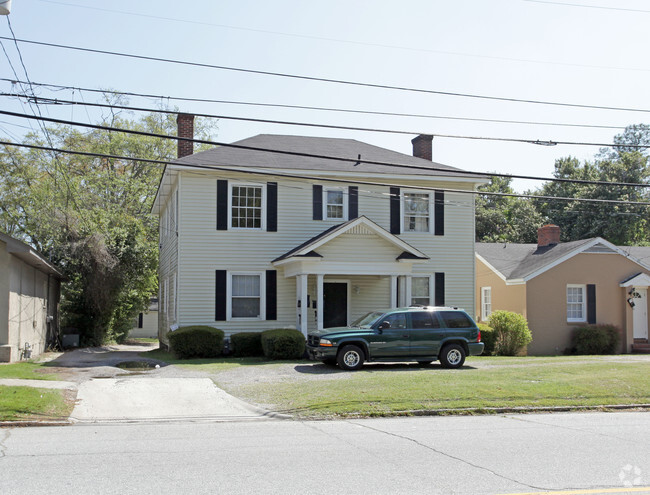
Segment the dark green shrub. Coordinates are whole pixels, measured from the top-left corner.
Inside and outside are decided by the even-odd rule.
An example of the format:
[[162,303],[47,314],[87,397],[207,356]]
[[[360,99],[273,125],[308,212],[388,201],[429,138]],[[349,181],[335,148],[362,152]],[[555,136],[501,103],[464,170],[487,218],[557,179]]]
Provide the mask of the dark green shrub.
[[496,332],[488,325],[483,323],[479,323],[478,326],[480,330],[481,334],[481,340],[484,344],[484,348],[483,355],[493,355],[494,353],[496,341]]
[[241,333],[237,333],[230,336],[230,345],[233,357],[260,357],[264,355],[261,342],[261,332],[243,332]]
[[270,359],[280,360],[281,359],[299,359],[303,356],[305,349],[305,337],[300,331],[293,329],[274,329],[262,332],[261,336],[261,340],[264,356]]
[[511,356],[515,356],[527,346],[532,340],[532,336],[527,324],[526,320],[521,314],[500,310],[491,313],[488,322],[489,326],[494,329],[496,335],[494,351],[494,355]]
[[210,358],[220,356],[223,350],[224,331],[208,326],[189,326],[182,327],[172,332],[168,332],[167,335],[171,350],[179,359],[200,358]]
[[614,354],[619,352],[619,348],[621,331],[614,325],[599,324],[597,325],[586,325],[574,328],[573,345],[573,350],[575,354],[585,355],[604,354]]

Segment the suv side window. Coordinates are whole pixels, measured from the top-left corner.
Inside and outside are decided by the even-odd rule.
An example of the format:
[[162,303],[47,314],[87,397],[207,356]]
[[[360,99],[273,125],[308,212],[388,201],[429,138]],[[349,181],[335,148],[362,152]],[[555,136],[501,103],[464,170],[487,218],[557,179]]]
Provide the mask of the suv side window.
[[390,314],[382,318],[381,321],[382,322],[386,321],[390,323],[390,328],[395,329],[404,329],[407,327],[405,313],[393,313],[395,314]]
[[424,329],[439,328],[440,326],[437,318],[432,318],[432,312],[411,312],[410,314],[413,329]]
[[471,320],[465,313],[458,311],[442,311],[438,313],[444,322],[444,323],[447,328],[474,328],[474,324]]

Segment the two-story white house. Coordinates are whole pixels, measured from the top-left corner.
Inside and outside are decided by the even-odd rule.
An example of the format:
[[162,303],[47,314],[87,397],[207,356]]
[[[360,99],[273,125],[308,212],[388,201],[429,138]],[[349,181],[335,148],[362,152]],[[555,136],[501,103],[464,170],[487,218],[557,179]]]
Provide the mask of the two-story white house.
[[[281,135],[260,135],[192,155],[192,142],[179,141],[179,160],[165,168],[153,209],[160,219],[160,260],[159,335],[163,342],[171,326],[208,325],[223,329],[227,334],[293,326],[306,334],[309,330],[346,325],[371,310],[415,304],[459,306],[472,314],[475,307],[474,197],[471,193],[484,179],[431,161],[432,136],[419,136],[412,140],[415,157],[350,139],[339,139]],[[192,137],[192,115],[180,114],[179,137]]]

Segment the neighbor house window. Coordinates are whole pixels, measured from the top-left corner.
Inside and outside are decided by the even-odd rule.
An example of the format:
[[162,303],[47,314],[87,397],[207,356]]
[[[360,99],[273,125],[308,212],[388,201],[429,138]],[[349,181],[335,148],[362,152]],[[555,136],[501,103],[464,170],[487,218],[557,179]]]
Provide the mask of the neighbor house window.
[[481,287],[481,318],[483,321],[487,321],[492,312],[491,291],[491,287]]
[[257,274],[231,274],[231,318],[261,318],[262,298],[261,285],[261,275]]
[[567,285],[567,322],[582,322],[586,321],[586,285]]
[[431,223],[430,218],[430,195],[427,193],[411,193],[405,192],[403,195],[403,232],[430,232]]
[[329,220],[334,220],[345,219],[346,215],[345,209],[345,198],[343,190],[339,189],[324,189],[324,219]]
[[418,305],[429,306],[431,303],[431,278],[427,276],[423,277],[411,277],[411,305]]
[[231,191],[231,227],[245,229],[263,229],[263,187],[251,185],[233,185]]

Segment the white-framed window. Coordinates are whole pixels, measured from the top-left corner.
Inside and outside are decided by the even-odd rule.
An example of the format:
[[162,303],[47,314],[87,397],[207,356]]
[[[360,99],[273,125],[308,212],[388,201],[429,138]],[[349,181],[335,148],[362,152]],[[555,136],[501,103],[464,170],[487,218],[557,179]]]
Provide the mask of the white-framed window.
[[258,272],[229,272],[228,277],[228,312],[227,319],[265,319],[265,278],[264,273]]
[[433,209],[431,200],[433,195],[428,193],[424,193],[420,191],[416,192],[405,191],[402,195],[402,232],[432,232],[433,223],[431,213]]
[[229,228],[235,229],[264,230],[266,227],[265,222],[266,214],[265,195],[266,193],[264,185],[254,184],[241,184],[235,183],[230,185],[229,194],[229,206],[230,210],[229,219]]
[[328,220],[345,220],[347,217],[347,195],[343,189],[339,188],[323,188],[323,219]]
[[491,289],[491,287],[481,287],[481,318],[483,321],[487,321],[492,312]]
[[574,284],[567,285],[566,297],[567,303],[567,322],[584,322],[587,320],[586,315],[586,285]]
[[433,294],[432,277],[428,276],[413,276],[411,279],[411,298],[410,305],[419,305],[428,306],[432,305],[431,300],[432,300],[431,295]]

